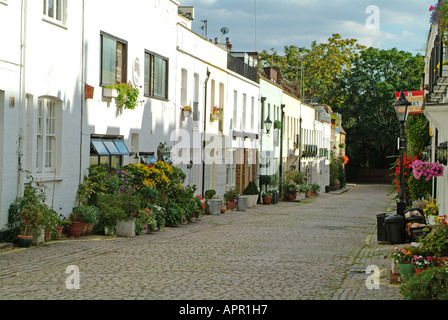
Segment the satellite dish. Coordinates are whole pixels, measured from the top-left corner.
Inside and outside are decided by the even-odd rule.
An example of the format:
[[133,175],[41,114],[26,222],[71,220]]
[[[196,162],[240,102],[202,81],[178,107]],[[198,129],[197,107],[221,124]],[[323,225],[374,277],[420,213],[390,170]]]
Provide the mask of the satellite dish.
[[221,33],[224,35],[228,33],[229,33],[229,29],[227,27],[223,27],[222,29],[221,27]]

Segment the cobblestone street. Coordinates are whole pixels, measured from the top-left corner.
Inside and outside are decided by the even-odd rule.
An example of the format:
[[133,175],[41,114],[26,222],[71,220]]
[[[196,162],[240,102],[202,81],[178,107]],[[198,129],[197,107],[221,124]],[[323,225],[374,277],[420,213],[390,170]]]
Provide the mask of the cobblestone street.
[[[5,249],[0,252],[0,300],[112,300],[302,300],[401,300],[397,285],[390,285],[388,279],[390,263],[384,258],[391,246],[376,243],[376,215],[393,209],[393,203],[385,185],[358,185],[342,193],[323,193],[314,199],[307,199],[300,203],[282,202],[277,205],[252,207],[245,212],[233,211],[217,216],[203,216],[201,221],[133,238],[121,238],[97,236],[82,237],[77,240],[55,241],[42,246],[26,249]],[[366,269],[370,265],[378,266],[381,274],[379,289],[368,289]],[[67,266],[78,266],[80,273],[80,289],[66,289],[66,280],[71,274],[66,272]]]

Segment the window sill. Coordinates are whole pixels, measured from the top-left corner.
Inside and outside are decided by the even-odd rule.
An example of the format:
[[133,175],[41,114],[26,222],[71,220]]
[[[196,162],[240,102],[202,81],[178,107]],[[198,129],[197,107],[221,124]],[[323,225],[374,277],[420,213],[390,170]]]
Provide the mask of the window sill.
[[150,99],[161,100],[159,101],[169,102],[170,100],[166,98],[154,96],[151,96],[144,94],[144,97]]
[[6,5],[7,7],[8,3],[8,2],[3,0],[0,0],[0,4]]
[[54,173],[36,173],[35,177],[35,181],[40,183],[53,182],[61,182],[63,179],[64,178],[60,175],[54,175]]
[[69,29],[64,24],[64,23],[58,20],[44,16],[43,16],[42,20],[45,22],[46,22],[61,28],[65,30]]

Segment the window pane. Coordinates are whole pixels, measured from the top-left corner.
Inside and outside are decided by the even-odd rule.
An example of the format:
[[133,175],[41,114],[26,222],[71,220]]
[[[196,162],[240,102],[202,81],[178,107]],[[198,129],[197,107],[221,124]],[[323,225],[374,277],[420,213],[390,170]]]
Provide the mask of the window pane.
[[120,140],[114,140],[116,146],[118,150],[121,155],[129,155],[130,153],[125,144],[124,141]]
[[50,17],[54,18],[54,0],[47,0],[48,6],[48,10],[47,15]]
[[150,68],[151,60],[150,62],[151,57],[149,54],[145,54],[144,76],[144,93],[148,95],[151,95],[150,90]]
[[121,166],[121,156],[112,156],[111,159],[111,169],[113,169],[118,170]]
[[103,140],[103,142],[107,149],[111,155],[119,155],[120,153],[119,151],[112,140]]
[[102,70],[101,81],[103,85],[113,84],[116,82],[115,77],[116,55],[117,50],[116,45],[116,41],[108,38],[102,35]]
[[125,61],[124,63],[126,53],[125,50],[125,46],[123,43],[117,42],[116,48],[116,76],[115,81],[124,82],[126,82],[125,71]]
[[50,136],[46,138],[46,163],[45,167],[48,169],[54,168],[53,167],[53,162],[54,150],[55,138]]
[[109,152],[101,140],[92,140],[91,142],[95,150],[99,156],[107,155],[111,154]]
[[56,19],[60,21],[62,21],[62,4],[63,0],[57,0],[56,7]]
[[47,102],[47,109],[46,128],[46,133],[52,135],[56,134],[55,133],[55,106],[54,102]]
[[166,97],[165,92],[166,88],[166,61],[158,57],[154,57],[154,94],[155,96]]

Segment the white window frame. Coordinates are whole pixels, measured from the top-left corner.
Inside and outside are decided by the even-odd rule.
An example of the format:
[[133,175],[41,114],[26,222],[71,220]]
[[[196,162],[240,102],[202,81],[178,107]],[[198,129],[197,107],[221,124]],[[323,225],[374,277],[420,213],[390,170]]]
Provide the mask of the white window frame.
[[66,22],[67,14],[66,12],[67,8],[67,0],[43,0],[43,17],[46,21],[54,23],[59,25],[66,26]]
[[60,125],[61,117],[61,102],[56,99],[48,98],[38,98],[37,119],[36,146],[36,172],[41,174],[52,173],[56,173],[59,167],[58,163],[59,155],[61,152],[59,145],[61,133]]

